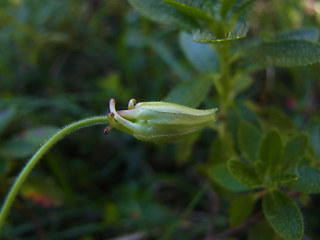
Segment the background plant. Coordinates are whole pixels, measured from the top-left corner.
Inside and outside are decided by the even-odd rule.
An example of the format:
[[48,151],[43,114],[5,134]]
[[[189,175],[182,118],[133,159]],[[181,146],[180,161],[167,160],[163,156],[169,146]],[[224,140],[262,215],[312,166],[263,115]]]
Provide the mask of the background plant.
[[[1,42],[1,109],[1,194],[5,194],[12,180],[23,164],[23,159],[33,153],[36,147],[57,129],[53,126],[36,127],[45,122],[59,127],[75,119],[107,111],[107,99],[113,95],[124,105],[133,95],[141,100],[164,100],[202,108],[218,106],[220,110],[220,123],[214,131],[208,130],[169,146],[143,144],[124,134],[113,133],[106,138],[97,130],[88,130],[71,137],[44,159],[25,186],[20,199],[15,205],[3,234],[4,238],[43,239],[70,239],[74,238],[93,239],[138,233],[140,238],[187,239],[207,238],[212,239],[230,235],[236,239],[298,239],[302,238],[303,222],[307,222],[303,238],[317,239],[318,196],[308,194],[319,192],[319,123],[317,110],[319,85],[319,47],[318,43],[319,5],[312,1],[175,1],[128,1],[142,14],[165,25],[153,23],[140,16],[123,1],[28,1],[9,1],[1,4],[2,17]],[[315,64],[307,67],[292,67]],[[277,234],[270,230],[270,225]]]

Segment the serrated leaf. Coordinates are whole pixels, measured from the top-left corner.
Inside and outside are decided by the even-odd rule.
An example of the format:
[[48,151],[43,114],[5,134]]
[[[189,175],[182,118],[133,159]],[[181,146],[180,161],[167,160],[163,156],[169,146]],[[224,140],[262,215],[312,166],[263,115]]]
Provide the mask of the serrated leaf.
[[217,164],[208,170],[208,177],[216,183],[222,187],[228,190],[235,192],[243,191],[247,191],[249,189],[243,185],[240,184],[230,173],[227,168],[226,164]]
[[282,184],[286,184],[287,183],[292,182],[298,179],[298,174],[294,172],[282,172],[280,171],[277,175],[273,176],[271,180],[270,179],[270,183]]
[[280,168],[283,155],[283,145],[280,133],[276,130],[272,130],[267,133],[267,134],[263,139],[259,150],[260,160],[258,163],[257,168],[261,174],[268,177],[272,177],[276,175],[276,174]]
[[295,29],[283,32],[276,35],[273,39],[278,41],[283,40],[296,39],[314,41],[312,42],[317,42],[319,38],[319,32],[318,28],[312,27],[304,27],[306,28]]
[[215,52],[213,48],[206,44],[201,44],[194,41],[191,35],[186,33],[187,32],[180,32],[179,41],[180,41],[180,45],[185,55],[191,64],[198,70],[203,73],[208,73],[217,72],[219,67],[219,61],[217,53]]
[[248,193],[250,194],[245,194],[237,196],[233,198],[230,204],[229,211],[229,221],[231,226],[235,226],[240,224],[250,216],[252,212],[256,198],[255,197],[252,193]]
[[[165,2],[176,8],[179,11],[186,15],[195,19],[195,20],[200,19],[208,21],[214,21],[214,19],[211,15],[199,8],[199,4],[192,5],[188,5],[187,2],[188,1],[174,0],[162,0]],[[200,3],[202,2],[200,1],[195,1]]]
[[263,184],[259,177],[253,168],[249,166],[243,162],[237,159],[232,159],[228,161],[228,168],[231,174],[238,182],[244,186],[251,188],[254,188],[263,186]]
[[259,145],[260,147],[261,138],[261,134],[258,130],[258,129],[248,122],[246,121],[242,121],[239,123],[238,130],[238,141],[239,149],[241,153],[248,161],[253,162],[258,159]]
[[319,169],[308,166],[303,166],[305,167],[299,167],[297,170],[298,175],[298,179],[295,181],[287,185],[289,187],[301,192],[310,193],[320,193],[320,171]]
[[205,30],[196,29],[192,31],[194,41],[198,42],[207,43],[219,43],[224,42],[237,40],[246,37],[247,33],[249,29],[248,25],[244,23],[239,23],[231,30],[227,32],[225,32],[223,36],[217,36],[213,33],[211,31]]
[[302,238],[304,226],[303,225],[303,220],[302,215],[299,209],[293,200],[281,191],[275,190],[276,191],[269,192],[264,196],[262,201],[263,211],[266,218],[269,223],[276,233],[282,237],[289,240],[299,240]]
[[168,95],[163,101],[175,103],[191,107],[198,107],[206,97],[212,85],[212,83],[209,79],[204,77],[193,81],[184,82],[178,85],[174,88],[172,89]]
[[303,66],[312,64],[320,62],[320,44],[316,43],[307,40],[303,40],[289,39],[291,40],[278,41],[266,42],[262,42],[256,46],[247,49],[248,56],[252,57],[252,60],[262,65],[269,66],[286,67]]
[[168,4],[161,0],[128,0],[131,5],[141,14],[150,19],[157,22],[170,25],[173,27],[178,27],[184,29],[191,30],[197,26],[191,19],[184,15],[176,9]]

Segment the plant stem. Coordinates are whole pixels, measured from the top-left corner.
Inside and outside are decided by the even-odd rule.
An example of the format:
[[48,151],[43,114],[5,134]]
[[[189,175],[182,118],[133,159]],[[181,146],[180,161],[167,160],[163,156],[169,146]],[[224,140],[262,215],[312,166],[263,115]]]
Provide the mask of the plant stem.
[[222,43],[219,47],[219,60],[221,76],[220,81],[223,89],[223,93],[221,97],[221,110],[223,111],[224,115],[227,111],[229,103],[230,87],[230,70],[229,61],[230,55],[229,51],[230,45],[229,43]]
[[13,185],[7,196],[1,209],[0,216],[0,232],[7,215],[13,202],[21,187],[21,186],[31,171],[44,154],[56,143],[61,139],[73,131],[77,130],[81,128],[88,127],[93,125],[102,124],[108,123],[108,119],[107,116],[99,116],[95,117],[92,117],[81,120],[70,124],[66,126],[60,130],[54,135],[43,145],[41,147],[32,157],[27,163],[18,176]]
[[[230,79],[230,43],[222,43],[216,46],[217,53],[219,54],[220,75],[219,84],[221,87],[221,93],[219,94],[220,102],[220,112],[222,116],[226,116],[228,111],[228,108],[231,102],[230,96],[231,92]],[[226,124],[224,120],[222,123],[222,127],[220,131],[220,136],[225,136],[226,130]]]

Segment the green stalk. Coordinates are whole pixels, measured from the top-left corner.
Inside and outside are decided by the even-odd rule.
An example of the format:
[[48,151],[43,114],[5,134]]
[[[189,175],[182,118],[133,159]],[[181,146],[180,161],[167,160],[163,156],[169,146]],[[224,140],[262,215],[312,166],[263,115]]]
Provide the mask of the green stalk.
[[[228,109],[231,103],[231,100],[230,95],[232,90],[230,84],[230,43],[222,43],[216,46],[216,48],[219,55],[220,75],[219,83],[222,89],[220,96],[219,95],[220,101],[220,112],[222,116],[226,116],[228,111]],[[222,121],[222,126],[220,131],[220,135],[224,137],[226,130],[226,125],[225,121]]]
[[222,43],[219,47],[219,60],[221,77],[220,80],[223,89],[223,93],[221,97],[221,111],[225,114],[227,113],[228,107],[230,103],[230,55],[229,50],[230,52],[230,44],[228,43]]
[[108,123],[108,119],[107,116],[98,116],[96,117],[92,117],[78,121],[66,126],[60,130],[54,135],[35,153],[22,170],[15,181],[5,200],[0,213],[0,233],[1,229],[15,198],[19,191],[23,183],[31,171],[44,154],[56,143],[61,139],[73,131],[77,130],[81,128],[88,127],[93,125],[102,124]]

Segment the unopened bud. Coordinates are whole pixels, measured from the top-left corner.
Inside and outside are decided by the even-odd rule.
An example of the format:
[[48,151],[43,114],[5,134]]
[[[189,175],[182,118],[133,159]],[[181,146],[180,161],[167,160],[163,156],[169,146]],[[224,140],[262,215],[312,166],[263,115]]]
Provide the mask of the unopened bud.
[[138,103],[133,99],[129,101],[128,110],[117,111],[115,108],[115,99],[110,99],[109,106],[110,104],[110,113],[108,116],[110,124],[107,128],[108,131],[113,128],[126,132],[143,141],[156,142],[172,142],[181,139],[183,137],[212,124],[216,121],[215,112],[218,110],[215,108],[207,110],[200,110],[172,103],[162,102],[144,102]]

